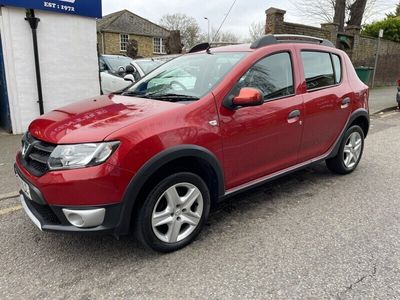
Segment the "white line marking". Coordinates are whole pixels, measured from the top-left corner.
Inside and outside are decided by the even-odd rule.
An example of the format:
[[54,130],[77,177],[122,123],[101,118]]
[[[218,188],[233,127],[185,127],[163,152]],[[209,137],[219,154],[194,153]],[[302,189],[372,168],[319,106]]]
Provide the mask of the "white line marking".
[[22,206],[21,205],[17,205],[15,206],[2,209],[0,209],[0,216],[6,215],[10,213],[18,211],[22,209]]

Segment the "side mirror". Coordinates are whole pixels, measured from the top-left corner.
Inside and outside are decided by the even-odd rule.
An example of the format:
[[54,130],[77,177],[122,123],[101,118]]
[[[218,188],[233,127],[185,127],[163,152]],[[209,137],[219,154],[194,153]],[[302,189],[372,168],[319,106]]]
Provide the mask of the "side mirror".
[[260,90],[259,90],[255,88],[242,88],[239,93],[240,94],[232,99],[232,104],[235,106],[247,107],[254,106],[258,106],[263,104],[264,102],[263,96]]
[[129,65],[125,67],[125,72],[128,74],[133,74],[137,72],[135,71],[137,71],[135,67],[131,65]]
[[128,74],[124,76],[124,80],[127,81],[131,81],[129,82],[135,83],[135,79],[133,75],[134,74]]

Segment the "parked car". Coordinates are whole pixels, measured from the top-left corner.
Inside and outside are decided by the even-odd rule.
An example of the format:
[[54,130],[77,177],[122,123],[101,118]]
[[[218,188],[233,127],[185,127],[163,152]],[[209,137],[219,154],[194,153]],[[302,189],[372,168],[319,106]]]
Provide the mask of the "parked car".
[[[135,59],[135,60],[125,56],[111,55],[103,55],[99,57],[100,68],[100,72],[102,92],[104,94],[108,94],[122,90],[128,87],[167,61],[173,58],[175,56],[169,56],[161,58],[151,58]],[[133,66],[134,68],[128,71],[126,66]]]
[[230,196],[315,163],[325,161],[331,171],[341,174],[349,174],[355,170],[363,154],[364,140],[369,131],[368,87],[360,81],[346,53],[337,49],[328,41],[308,37],[268,35],[249,45],[237,45],[210,49],[207,44],[197,46],[192,52],[165,63],[120,95],[105,95],[82,101],[48,113],[33,121],[22,140],[22,148],[16,156],[15,171],[21,185],[21,202],[28,216],[41,230],[81,233],[106,233],[120,236],[133,232],[143,244],[157,251],[166,252],[174,251],[191,243],[203,229],[210,211],[214,205]]
[[400,78],[398,81],[397,79],[398,90],[396,99],[398,104],[398,108],[400,109]]

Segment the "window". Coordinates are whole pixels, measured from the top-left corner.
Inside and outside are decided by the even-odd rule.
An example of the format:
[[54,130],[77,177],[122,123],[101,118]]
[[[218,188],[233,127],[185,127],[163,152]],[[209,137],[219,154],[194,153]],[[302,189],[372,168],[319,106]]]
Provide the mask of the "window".
[[235,65],[245,57],[247,53],[235,52],[227,52],[221,53],[217,52],[212,55],[204,53],[193,55],[186,55],[178,57],[162,65],[140,80],[131,88],[125,92],[129,95],[133,95],[136,97],[141,97],[155,99],[158,97],[172,94],[176,97],[180,95],[184,95],[199,99],[211,91],[212,88],[224,78]]
[[99,60],[99,68],[100,72],[103,72],[107,70],[107,66],[103,59],[101,57]]
[[129,39],[129,35],[127,34],[120,34],[120,51],[127,51],[127,46]]
[[287,96],[294,94],[293,77],[291,59],[290,54],[285,52],[271,55],[261,60],[251,67],[239,81],[235,92],[244,87],[253,87],[259,89],[263,94],[265,100]]
[[153,52],[157,54],[165,54],[166,52],[164,42],[162,38],[154,38],[153,41]]
[[335,54],[332,54],[332,59],[334,67],[335,75],[335,83],[340,83],[341,81],[342,74],[341,63],[339,56]]
[[307,86],[307,90],[317,89],[333,85],[335,84],[335,79],[333,67],[330,53],[311,51],[302,51],[301,55],[303,63],[306,82]]

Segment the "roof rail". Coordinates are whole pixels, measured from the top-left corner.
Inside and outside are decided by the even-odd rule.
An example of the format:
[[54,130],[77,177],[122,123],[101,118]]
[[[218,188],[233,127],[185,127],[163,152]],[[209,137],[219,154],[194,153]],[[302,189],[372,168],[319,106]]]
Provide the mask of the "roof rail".
[[277,34],[273,35],[269,34],[262,37],[257,40],[251,45],[250,49],[256,49],[270,45],[281,43],[312,43],[335,48],[334,44],[330,41],[325,39],[309,36],[302,35],[284,34]]

